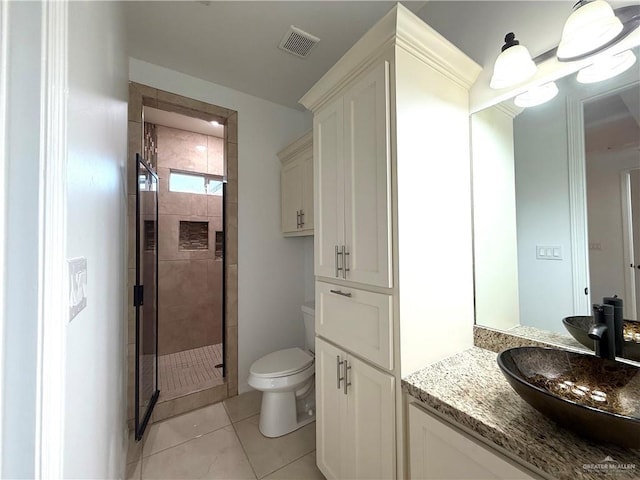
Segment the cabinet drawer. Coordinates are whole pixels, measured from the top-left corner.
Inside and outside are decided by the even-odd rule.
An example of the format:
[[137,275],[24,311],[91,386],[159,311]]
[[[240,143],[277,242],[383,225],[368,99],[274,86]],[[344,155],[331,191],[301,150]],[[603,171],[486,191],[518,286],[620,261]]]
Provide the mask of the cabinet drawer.
[[393,370],[393,352],[392,299],[390,295],[367,292],[358,289],[320,282],[316,282],[316,333],[330,340],[360,356],[386,369]]

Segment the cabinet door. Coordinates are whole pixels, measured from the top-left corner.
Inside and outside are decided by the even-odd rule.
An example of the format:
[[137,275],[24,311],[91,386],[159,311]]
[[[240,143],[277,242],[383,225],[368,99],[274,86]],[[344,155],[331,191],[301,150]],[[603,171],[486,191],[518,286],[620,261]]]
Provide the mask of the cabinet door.
[[457,480],[495,479],[510,480],[533,480],[538,478],[504,459],[496,453],[491,452],[488,448],[469,438],[430,414],[414,404],[410,404],[408,418],[410,459],[410,479]]
[[283,233],[295,232],[299,231],[297,214],[301,208],[302,202],[302,189],[303,163],[299,161],[294,161],[283,166],[281,173],[281,224]]
[[347,379],[352,384],[347,387],[347,419],[348,430],[347,437],[351,449],[344,454],[348,457],[346,474],[344,478],[361,479],[392,479],[396,477],[395,406],[394,377],[366,364],[354,357],[348,356],[348,364],[351,368],[347,373]]
[[344,186],[343,163],[344,148],[343,135],[344,131],[343,114],[343,103],[341,98],[314,115],[314,186],[316,191],[314,209],[314,214],[317,218],[314,245],[315,276],[334,277],[338,276],[336,248],[343,245],[344,232]]
[[385,62],[374,69],[350,89],[344,95],[345,119],[345,157],[344,161],[345,189],[345,245],[349,254],[345,259],[348,268],[347,279],[367,284],[388,287],[392,287],[391,250],[391,175],[389,95],[389,63]]
[[309,231],[314,229],[314,207],[313,162],[313,158],[311,155],[302,160],[302,178],[301,182],[302,186],[302,201],[301,206],[303,215],[302,216],[302,223],[301,230]]
[[316,367],[316,433],[317,465],[327,479],[340,479],[345,478],[344,462],[349,460],[345,454],[346,443],[345,439],[346,397],[343,392],[343,383],[338,381],[344,370],[338,362],[346,360],[346,355],[339,349],[316,337],[315,363]]

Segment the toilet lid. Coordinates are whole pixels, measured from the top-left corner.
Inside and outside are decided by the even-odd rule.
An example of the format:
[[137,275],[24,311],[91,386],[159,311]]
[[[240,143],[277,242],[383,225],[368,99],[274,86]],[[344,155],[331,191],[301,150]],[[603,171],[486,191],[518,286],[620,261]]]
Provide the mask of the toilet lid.
[[250,373],[256,376],[263,377],[280,377],[296,373],[310,366],[313,362],[313,357],[302,349],[295,347],[270,353],[253,363],[250,369]]

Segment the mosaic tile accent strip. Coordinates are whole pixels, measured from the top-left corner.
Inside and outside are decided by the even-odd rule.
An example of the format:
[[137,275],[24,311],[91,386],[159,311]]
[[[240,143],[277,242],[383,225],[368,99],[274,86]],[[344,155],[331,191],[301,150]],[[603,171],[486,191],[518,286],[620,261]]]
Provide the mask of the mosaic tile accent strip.
[[158,356],[160,401],[164,401],[179,397],[223,384],[222,369],[214,366],[223,363],[222,343],[165,355]]
[[179,250],[207,250],[209,246],[208,232],[209,222],[180,221],[179,230]]
[[454,422],[473,431],[489,443],[497,445],[553,478],[560,480],[601,480],[604,472],[584,467],[600,464],[607,456],[622,465],[636,465],[632,470],[620,470],[615,472],[615,479],[637,479],[640,468],[640,451],[592,442],[556,425],[521,399],[509,385],[498,367],[495,352],[474,347],[463,352],[429,366],[404,378],[402,384],[404,391]]

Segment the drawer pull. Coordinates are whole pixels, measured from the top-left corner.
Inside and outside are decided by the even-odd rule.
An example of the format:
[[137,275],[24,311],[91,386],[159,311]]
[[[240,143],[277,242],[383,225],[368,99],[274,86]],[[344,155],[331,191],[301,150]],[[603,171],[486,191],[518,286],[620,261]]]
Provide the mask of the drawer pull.
[[346,293],[339,290],[330,290],[330,292],[335,294],[347,297],[351,297],[353,295],[350,293]]

